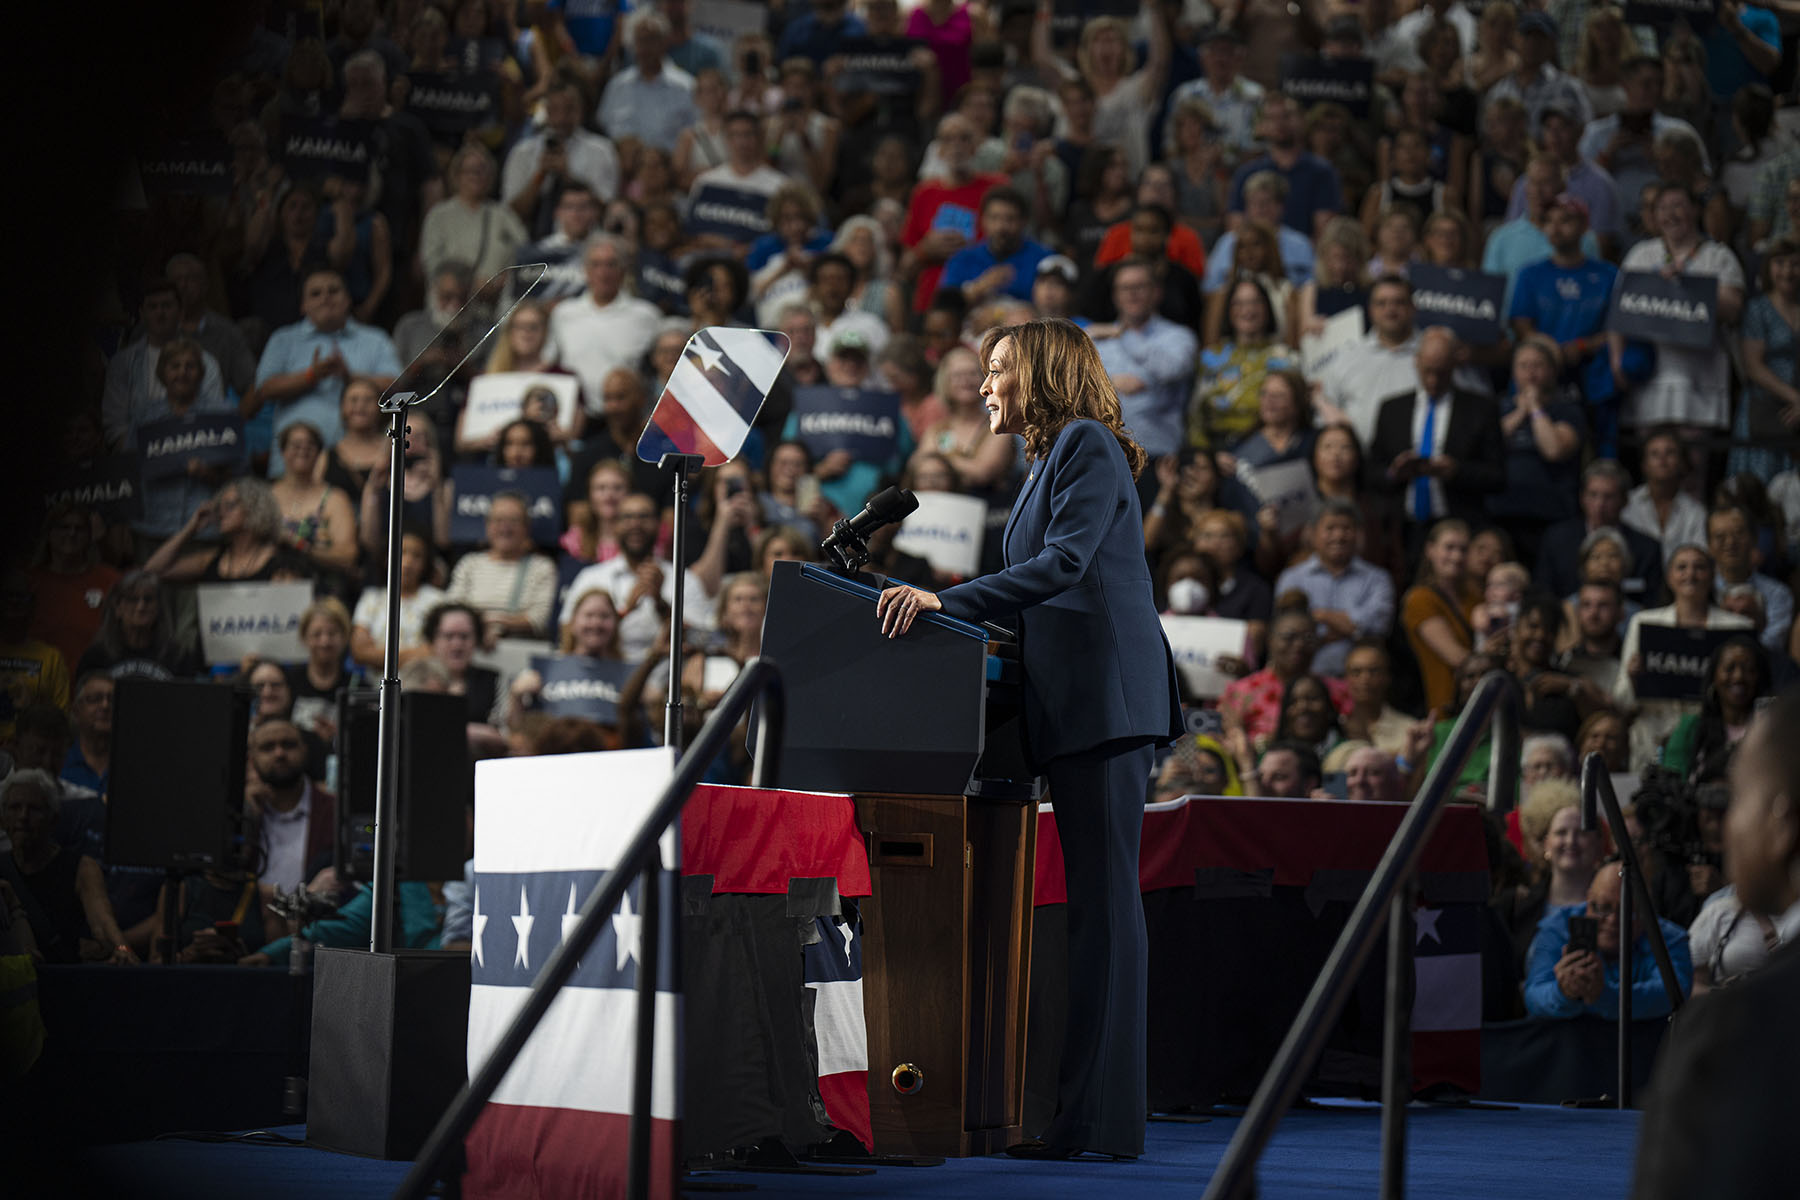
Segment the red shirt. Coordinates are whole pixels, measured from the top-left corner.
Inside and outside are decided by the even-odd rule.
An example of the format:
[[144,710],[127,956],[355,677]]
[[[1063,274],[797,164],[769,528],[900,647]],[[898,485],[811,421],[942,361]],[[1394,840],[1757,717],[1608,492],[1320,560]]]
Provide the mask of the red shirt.
[[[1284,686],[1270,667],[1265,667],[1228,685],[1220,699],[1219,707],[1222,712],[1238,711],[1247,734],[1252,741],[1272,735],[1277,728]],[[1341,679],[1326,675],[1323,680],[1340,716],[1347,716],[1352,710],[1352,701],[1347,684]]]
[[109,566],[98,564],[79,574],[65,575],[40,567],[29,572],[36,605],[29,635],[57,648],[72,669],[97,636],[101,624],[105,597],[120,577],[120,572]]
[[[1177,224],[1167,240],[1166,255],[1170,260],[1186,268],[1199,280],[1205,275],[1206,251],[1196,233],[1189,226]],[[1096,252],[1094,266],[1103,267],[1126,257],[1130,252],[1130,221],[1126,220],[1109,227]]]
[[[1000,174],[977,174],[965,183],[953,185],[938,179],[922,181],[912,192],[901,240],[907,249],[915,248],[933,229],[943,208],[948,205],[968,213],[957,212],[958,224],[967,237],[966,246],[981,239],[980,209],[982,198],[990,188],[1007,182],[1007,177]],[[922,313],[928,309],[943,273],[943,262],[925,266],[920,270],[914,296],[914,311]]]

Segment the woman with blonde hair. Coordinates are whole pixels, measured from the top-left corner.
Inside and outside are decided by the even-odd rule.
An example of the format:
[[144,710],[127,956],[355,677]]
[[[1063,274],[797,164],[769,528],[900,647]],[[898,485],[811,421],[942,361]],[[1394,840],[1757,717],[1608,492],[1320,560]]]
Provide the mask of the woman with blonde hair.
[[1595,5],[1585,20],[1571,72],[1582,85],[1596,119],[1614,115],[1623,107],[1625,96],[1621,69],[1623,63],[1640,52],[1636,38],[1625,22],[1622,9],[1614,5]]
[[1316,245],[1313,277],[1294,293],[1291,327],[1297,337],[1323,333],[1327,319],[1345,310],[1366,304],[1369,282],[1365,267],[1371,256],[1368,239],[1356,219],[1337,215],[1328,221]]
[[1515,965],[1523,972],[1525,957],[1542,917],[1549,908],[1584,903],[1602,854],[1602,834],[1580,830],[1580,791],[1574,781],[1553,777],[1527,789],[1518,813],[1526,866],[1533,872],[1534,882],[1497,898],[1496,910],[1513,946]]
[[[1141,66],[1137,63],[1129,24],[1121,18],[1106,16],[1085,21],[1075,56],[1081,77],[1092,89],[1094,100],[1093,137],[1096,142],[1121,146],[1131,178],[1135,179],[1150,160],[1148,132],[1161,97],[1172,54],[1172,41],[1165,8],[1147,2],[1142,12],[1149,31],[1147,54]],[[1064,68],[1051,42],[1051,0],[1039,0],[1031,34],[1031,57],[1047,89],[1058,90],[1064,80]]]
[[902,637],[921,613],[939,611],[969,622],[1016,615],[1026,676],[1025,716],[1029,756],[1047,778],[1056,803],[1069,883],[1068,1031],[1062,1048],[1057,1114],[1039,1139],[1008,1149],[1021,1158],[1068,1159],[1086,1150],[1126,1158],[1142,1154],[1144,1141],[1146,937],[1137,879],[1142,817],[1154,748],[1182,734],[1178,687],[1146,564],[1136,481],[1147,456],[1124,427],[1119,399],[1091,339],[1068,320],[1036,320],[989,330],[980,347],[987,374],[981,388],[994,435],[1021,435],[1031,467],[1003,539],[1004,569],[934,594],[911,586],[890,587],[878,599],[877,616],[887,637]]

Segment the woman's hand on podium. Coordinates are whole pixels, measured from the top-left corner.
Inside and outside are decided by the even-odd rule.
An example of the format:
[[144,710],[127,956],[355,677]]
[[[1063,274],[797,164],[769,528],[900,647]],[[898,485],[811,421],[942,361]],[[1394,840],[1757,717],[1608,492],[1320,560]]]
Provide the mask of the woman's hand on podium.
[[877,605],[877,616],[884,634],[891,639],[907,632],[914,620],[920,613],[940,611],[943,605],[936,594],[914,587],[902,585],[888,588],[881,593]]

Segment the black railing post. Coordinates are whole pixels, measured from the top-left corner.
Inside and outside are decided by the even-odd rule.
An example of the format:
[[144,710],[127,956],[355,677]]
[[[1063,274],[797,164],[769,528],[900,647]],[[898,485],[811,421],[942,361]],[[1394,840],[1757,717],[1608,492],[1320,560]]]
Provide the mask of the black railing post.
[[1582,760],[1580,775],[1580,829],[1588,833],[1598,829],[1598,813],[1602,808],[1618,854],[1621,877],[1620,920],[1620,984],[1616,1104],[1621,1109],[1629,1107],[1631,1094],[1631,1045],[1633,945],[1632,923],[1639,904],[1644,912],[1646,931],[1672,1013],[1680,1009],[1685,999],[1666,944],[1644,874],[1602,756],[1595,751]]
[[1385,1200],[1401,1200],[1405,1193],[1406,1108],[1411,1098],[1411,1023],[1415,983],[1414,961],[1416,884],[1409,878],[1394,895],[1390,906],[1384,1025],[1380,1195]]
[[630,1120],[627,1195],[630,1200],[649,1200],[651,1182],[652,1102],[654,1085],[658,971],[660,964],[661,878],[662,860],[658,843],[652,843],[652,855],[641,877],[639,912],[640,947],[636,996],[636,1040],[633,1064],[633,1102]]

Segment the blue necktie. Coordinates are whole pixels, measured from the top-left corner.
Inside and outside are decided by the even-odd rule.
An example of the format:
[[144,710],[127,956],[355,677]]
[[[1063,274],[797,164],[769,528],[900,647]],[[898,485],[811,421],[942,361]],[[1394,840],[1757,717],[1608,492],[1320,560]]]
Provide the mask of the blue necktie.
[[[1432,518],[1432,508],[1429,477],[1422,475],[1413,483],[1413,507],[1415,519],[1423,524]],[[1429,459],[1433,454],[1436,404],[1433,398],[1427,397],[1425,401],[1427,405],[1419,453],[1422,459]]]

